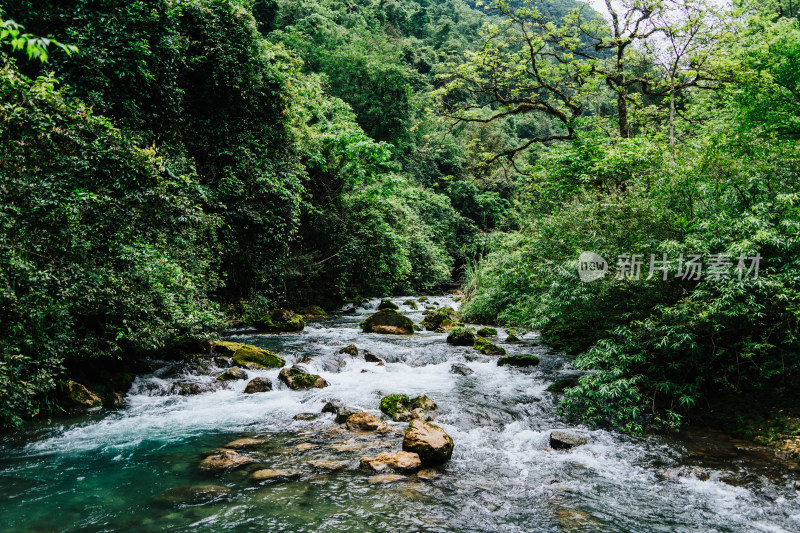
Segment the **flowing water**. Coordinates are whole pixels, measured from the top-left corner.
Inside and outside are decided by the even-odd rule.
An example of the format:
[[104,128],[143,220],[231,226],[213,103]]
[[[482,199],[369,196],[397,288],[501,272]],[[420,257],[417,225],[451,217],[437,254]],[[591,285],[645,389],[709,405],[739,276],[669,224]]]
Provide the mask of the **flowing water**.
[[[510,353],[534,353],[542,363],[533,369],[498,367],[494,357],[478,355],[472,348],[448,346],[444,334],[428,332],[397,336],[360,333],[357,323],[374,310],[378,301],[369,302],[354,315],[308,322],[304,332],[288,334],[238,334],[232,338],[279,352],[291,363],[300,360],[330,383],[329,387],[300,392],[287,389],[277,381],[277,370],[248,371],[249,377],[268,376],[276,386],[272,392],[244,395],[245,381],[235,382],[227,389],[186,396],[166,394],[175,379],[209,381],[210,377],[159,372],[136,379],[123,410],[97,412],[33,427],[0,443],[0,532],[142,531],[242,532],[247,531],[427,531],[512,532],[535,531],[800,531],[800,475],[790,464],[777,461],[762,450],[706,431],[678,438],[639,438],[567,424],[556,415],[556,397],[545,389],[556,380],[573,373],[568,358],[533,342],[529,333],[521,342],[497,342]],[[452,460],[435,476],[426,480],[413,475],[390,483],[378,483],[359,468],[360,456],[401,449],[403,423],[393,423],[397,433],[373,438],[355,435],[334,422],[330,413],[310,421],[293,420],[299,412],[319,413],[325,401],[332,398],[376,414],[380,398],[387,393],[428,394],[441,408],[435,420],[456,441]],[[242,437],[263,437],[267,444],[250,453],[258,463],[221,475],[202,474],[196,466],[209,451]],[[171,487],[211,484],[226,487],[226,497],[200,505],[182,504],[162,496]],[[548,445],[549,432],[558,428],[587,438],[588,444],[570,451],[553,451]],[[250,482],[248,475],[256,468],[292,469],[294,477],[260,485]],[[337,352],[352,342],[385,358],[385,367]],[[475,373],[466,377],[449,373],[452,362],[466,363]],[[345,467],[332,471],[311,462],[319,459],[340,461]],[[423,319],[421,311],[412,311],[397,298],[400,308],[417,323]],[[449,297],[430,297],[440,305],[456,306]]]

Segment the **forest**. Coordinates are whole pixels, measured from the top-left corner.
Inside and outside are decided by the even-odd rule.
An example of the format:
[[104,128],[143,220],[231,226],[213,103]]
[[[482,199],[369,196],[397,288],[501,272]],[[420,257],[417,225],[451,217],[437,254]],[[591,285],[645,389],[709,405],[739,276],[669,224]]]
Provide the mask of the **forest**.
[[[464,292],[458,320],[540,332],[540,343],[575,356],[573,365],[586,373],[566,386],[558,407],[563,417],[636,435],[712,420],[744,435],[777,445],[800,430],[797,378],[800,365],[800,25],[792,0],[737,0],[732,6],[708,0],[623,0],[587,4],[572,0],[182,0],[3,0],[0,13],[0,422],[6,429],[58,412],[65,377],[117,369],[143,354],[179,352],[279,308],[321,307],[328,311],[373,297]],[[607,259],[608,274],[588,283],[578,276],[583,251]]]

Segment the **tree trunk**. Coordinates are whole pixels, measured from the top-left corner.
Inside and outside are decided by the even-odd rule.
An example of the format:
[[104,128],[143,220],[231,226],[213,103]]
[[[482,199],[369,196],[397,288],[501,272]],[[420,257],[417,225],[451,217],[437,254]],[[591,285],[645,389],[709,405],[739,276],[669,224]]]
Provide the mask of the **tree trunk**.
[[620,136],[623,138],[628,138],[630,133],[630,129],[628,121],[628,115],[626,93],[626,88],[623,86],[618,88],[618,116]]
[[675,140],[674,127],[675,105],[675,76],[673,71],[670,76],[670,97],[669,120],[669,133],[670,155],[670,162],[673,166],[675,163]]

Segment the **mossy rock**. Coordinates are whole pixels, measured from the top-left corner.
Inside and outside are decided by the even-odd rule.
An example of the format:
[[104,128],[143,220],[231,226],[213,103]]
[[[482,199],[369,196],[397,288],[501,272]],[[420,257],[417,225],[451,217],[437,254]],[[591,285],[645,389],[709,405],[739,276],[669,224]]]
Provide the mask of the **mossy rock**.
[[404,394],[391,394],[382,398],[379,407],[381,411],[395,421],[405,422],[418,418],[426,412],[435,411],[439,407],[426,395],[422,395],[412,398]]
[[498,332],[495,328],[486,327],[482,327],[484,328],[480,328],[477,332],[477,336],[478,335],[482,337],[497,336]]
[[352,344],[349,345],[341,349],[338,353],[342,354],[346,354],[354,357],[358,356],[358,349],[356,345]]
[[421,325],[417,324],[413,324],[413,330],[419,332],[419,331],[423,331],[424,329]]
[[374,332],[374,333],[397,334],[409,334],[413,333],[413,322],[407,317],[392,309],[385,309],[377,312],[366,319],[362,325],[363,331],[366,333]]
[[310,305],[302,309],[300,313],[304,319],[317,319],[329,317],[326,311],[319,306],[314,305]]
[[506,366],[529,367],[538,365],[540,361],[538,357],[531,355],[511,355],[499,358],[497,362],[498,366]]
[[222,373],[217,379],[221,381],[227,381],[240,380],[247,379],[247,373],[236,365]]
[[451,330],[447,338],[447,343],[457,346],[473,346],[475,339],[475,333],[473,328],[465,327],[464,326]]
[[254,346],[240,343],[224,341],[218,341],[213,344],[213,352],[221,354],[231,356],[234,366],[245,367],[250,363],[266,368],[282,368],[285,364],[285,360],[278,355],[268,350]]
[[393,310],[397,310],[398,306],[394,303],[387,299],[382,299],[378,307],[379,310],[389,309]]
[[61,384],[62,389],[66,403],[71,407],[90,408],[99,407],[103,404],[101,398],[89,390],[83,385],[69,379]]
[[407,306],[408,306],[414,310],[418,310],[418,306],[416,301],[412,300],[407,300],[402,303]]
[[504,349],[495,345],[486,339],[477,335],[474,340],[473,347],[476,350],[486,355],[503,355],[506,353]]
[[421,303],[424,303],[428,301],[428,297],[427,296],[423,296],[417,299],[417,301]]
[[463,325],[448,318],[444,318],[446,319],[442,320],[438,328],[436,328],[436,332],[441,333],[446,333],[451,331]]
[[329,385],[321,376],[308,373],[294,365],[293,367],[282,369],[279,374],[279,379],[289,387],[294,390],[307,390],[313,388],[322,388]]
[[425,318],[422,322],[422,325],[427,329],[433,331],[441,327],[443,322],[447,320],[454,325],[453,319],[455,314],[455,310],[448,307],[437,309],[432,312],[427,314]]
[[277,309],[267,315],[253,321],[253,326],[260,331],[271,332],[286,332],[301,331],[304,327],[303,317],[289,310],[283,309]]
[[564,392],[564,390],[568,388],[577,386],[579,382],[579,377],[571,377],[558,380],[547,387],[546,391],[549,392],[558,394]]

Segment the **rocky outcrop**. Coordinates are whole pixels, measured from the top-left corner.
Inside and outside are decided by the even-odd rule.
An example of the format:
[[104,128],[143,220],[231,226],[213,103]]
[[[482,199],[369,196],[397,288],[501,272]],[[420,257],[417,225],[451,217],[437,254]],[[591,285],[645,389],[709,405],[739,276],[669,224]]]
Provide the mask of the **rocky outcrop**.
[[65,399],[65,403],[70,407],[77,408],[87,408],[100,407],[102,404],[102,399],[98,396],[89,390],[83,385],[71,380],[62,382],[62,391]]
[[447,343],[456,346],[473,346],[475,339],[474,328],[460,327],[452,330],[447,337]]
[[395,453],[383,452],[372,458],[367,457],[363,457],[360,462],[360,466],[362,469],[378,473],[411,473],[421,468],[422,464],[418,454],[410,452],[401,451]]
[[248,382],[244,390],[244,394],[251,394],[264,392],[271,391],[273,386],[271,379],[261,377],[257,377]]
[[362,329],[366,333],[401,334],[412,334],[414,330],[412,321],[407,317],[394,310],[389,309],[385,309],[377,312],[366,319],[363,323]]
[[346,425],[350,430],[373,431],[380,433],[386,433],[391,431],[391,427],[385,422],[378,417],[372,414],[364,412],[359,412],[349,416],[346,421]]
[[451,437],[441,428],[437,426],[421,420],[413,420],[407,429],[403,441],[402,450],[418,454],[423,465],[429,465],[442,464],[449,460],[453,451],[454,443]]
[[329,385],[321,376],[308,373],[301,367],[295,366],[282,369],[279,374],[279,379],[290,388],[294,390],[307,390],[313,388],[322,388]]
[[521,355],[513,355],[501,357],[498,359],[497,366],[506,366],[529,367],[538,365],[540,361],[538,357],[531,355],[519,354]]
[[302,316],[286,309],[276,309],[270,313],[253,321],[253,326],[260,331],[271,332],[288,332],[301,331],[304,327],[304,322]]
[[378,363],[383,361],[381,357],[373,352],[372,352],[368,350],[364,350],[363,353],[364,358],[366,362],[373,362]]
[[473,344],[473,348],[478,351],[486,355],[503,355],[506,353],[504,349],[493,344],[485,338],[478,336],[476,336]]
[[424,394],[413,398],[403,394],[391,394],[382,398],[380,404],[380,410],[394,421],[409,421],[416,418],[426,419],[430,413],[438,408],[436,404]]
[[383,310],[387,309],[396,310],[398,309],[398,306],[394,303],[387,299],[382,299],[378,307],[379,310]]
[[218,341],[213,344],[212,350],[216,353],[230,356],[234,365],[242,367],[254,366],[268,368],[279,368],[285,366],[285,360],[278,355],[268,350],[254,346],[240,343],[223,341]]
[[247,379],[247,373],[236,365],[226,371],[216,378],[221,381],[230,381]]
[[469,376],[475,372],[468,366],[462,363],[452,363],[450,369],[450,373],[463,376]]
[[565,450],[570,449],[587,444],[587,440],[576,435],[560,431],[552,431],[550,435],[549,442],[551,448],[559,450]]
[[240,454],[234,450],[220,449],[203,459],[199,465],[199,470],[210,473],[219,473],[235,469],[255,461],[251,458]]

